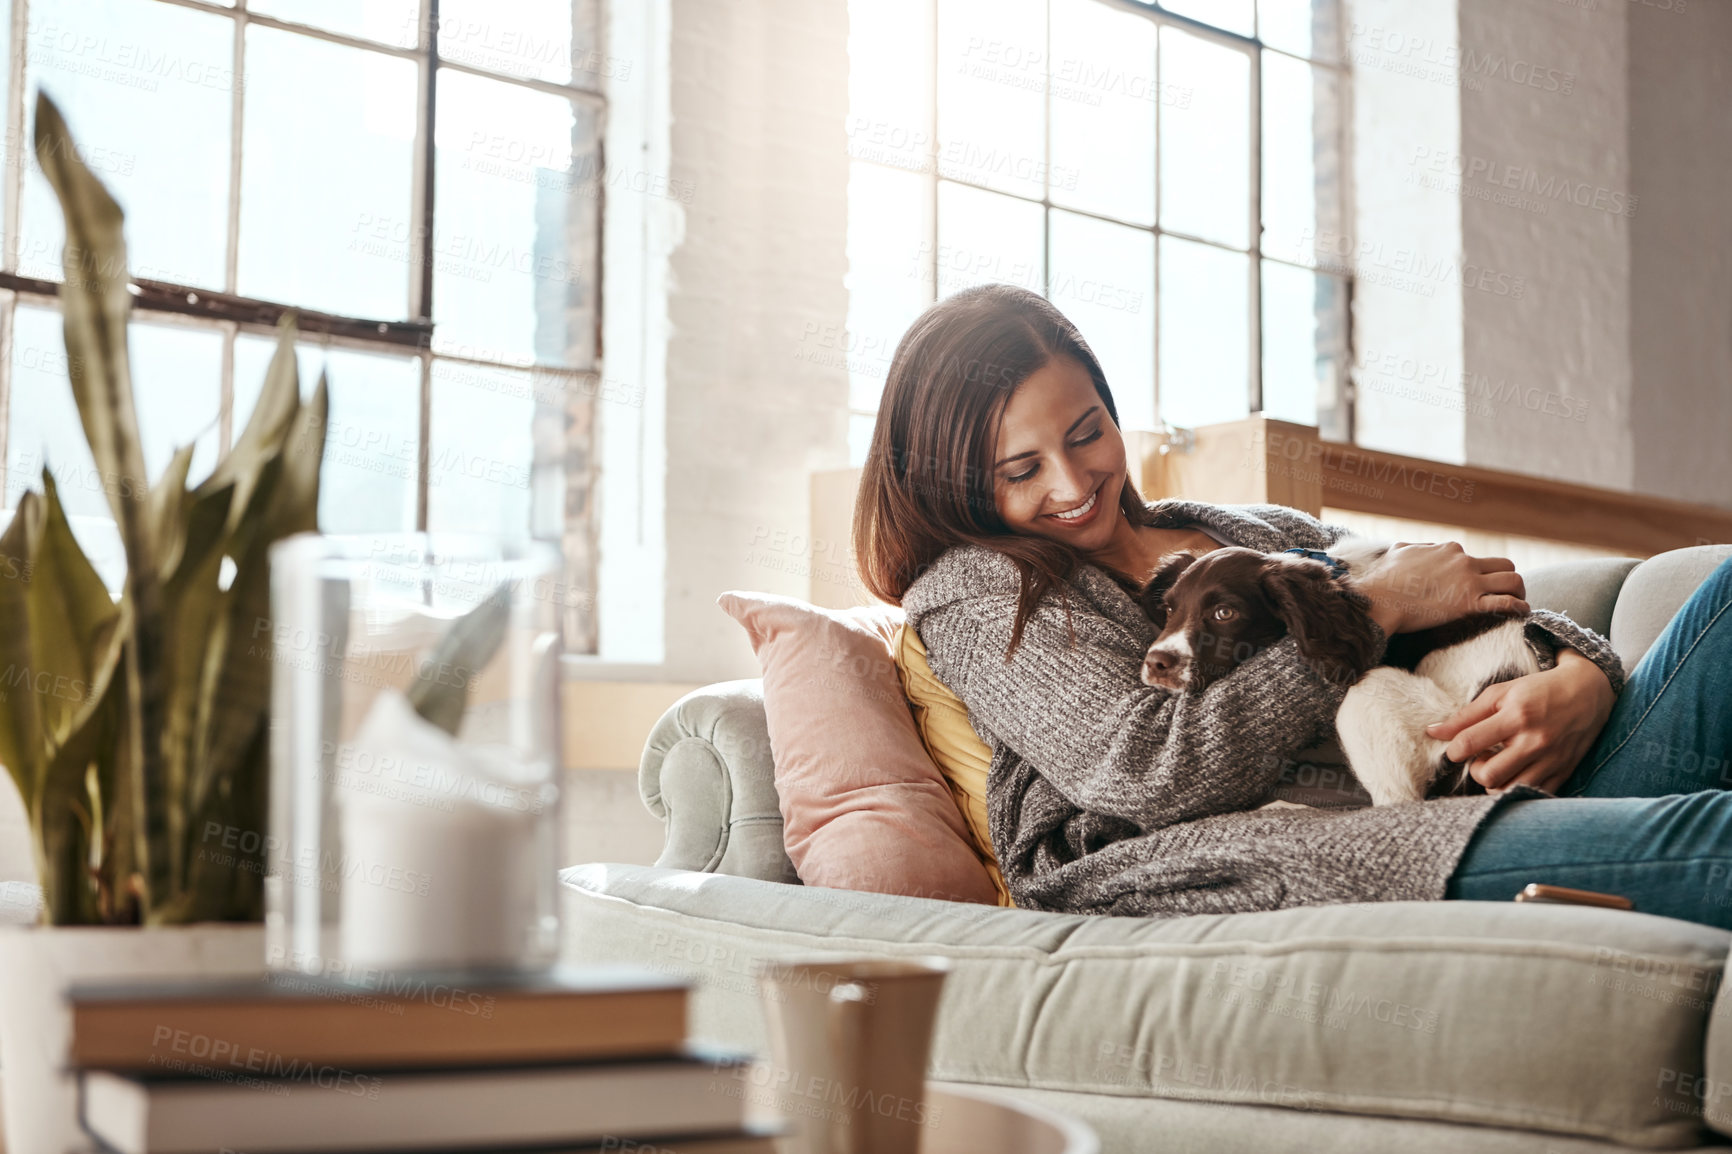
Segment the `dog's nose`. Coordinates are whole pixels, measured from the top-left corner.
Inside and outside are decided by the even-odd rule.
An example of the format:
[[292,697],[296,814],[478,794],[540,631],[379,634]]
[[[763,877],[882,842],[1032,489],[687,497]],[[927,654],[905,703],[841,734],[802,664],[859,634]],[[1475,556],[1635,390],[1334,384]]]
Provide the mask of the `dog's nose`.
[[1168,650],[1152,648],[1146,654],[1142,672],[1144,684],[1170,686],[1178,679],[1183,662],[1181,655]]

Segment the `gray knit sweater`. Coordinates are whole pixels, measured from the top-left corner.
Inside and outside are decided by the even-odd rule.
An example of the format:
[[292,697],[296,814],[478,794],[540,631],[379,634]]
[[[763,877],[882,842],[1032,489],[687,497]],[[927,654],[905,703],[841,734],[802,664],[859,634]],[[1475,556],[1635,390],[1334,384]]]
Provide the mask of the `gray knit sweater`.
[[[902,605],[927,648],[934,672],[963,700],[974,728],[993,751],[988,781],[989,830],[1007,884],[1018,907],[1080,913],[1151,915],[1240,912],[1337,902],[1440,899],[1468,840],[1487,815],[1510,798],[1548,796],[1522,786],[1499,796],[1460,797],[1385,807],[1261,809],[1289,758],[1333,736],[1333,719],[1345,690],[1316,676],[1288,637],[1196,696],[1142,685],[1138,670],[1155,631],[1124,590],[1099,568],[1081,564],[1068,582],[1069,622],[1055,590],[1036,609],[1010,662],[1004,661],[1020,591],[1018,573],[1004,556],[977,546],[950,549],[906,592]],[[1230,542],[1267,552],[1292,547],[1325,548],[1346,532],[1280,506],[1224,506],[1170,500],[1156,505],[1160,527],[1206,527]],[[1535,611],[1529,629],[1592,659],[1621,691],[1623,668],[1606,640],[1557,614]]]

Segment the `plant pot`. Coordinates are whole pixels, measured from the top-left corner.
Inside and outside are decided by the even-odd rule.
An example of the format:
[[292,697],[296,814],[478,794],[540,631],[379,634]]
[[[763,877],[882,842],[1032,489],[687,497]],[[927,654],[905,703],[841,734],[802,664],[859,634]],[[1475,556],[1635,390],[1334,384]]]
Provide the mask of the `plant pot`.
[[77,1123],[77,1075],[68,1072],[71,1022],[64,995],[70,984],[103,980],[252,976],[265,972],[262,925],[211,925],[152,929],[91,927],[0,927],[0,1077],[7,1154],[63,1154],[95,1148]]

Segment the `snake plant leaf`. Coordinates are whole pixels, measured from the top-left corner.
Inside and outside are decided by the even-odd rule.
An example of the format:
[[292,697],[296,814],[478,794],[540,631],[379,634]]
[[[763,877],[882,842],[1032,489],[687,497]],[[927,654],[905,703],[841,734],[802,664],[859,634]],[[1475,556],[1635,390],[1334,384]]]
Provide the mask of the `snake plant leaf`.
[[510,585],[504,582],[476,607],[453,621],[409,689],[408,696],[412,705],[425,720],[453,735],[457,735],[467,703],[469,685],[492,659],[503,642],[510,617]]
[[259,644],[259,622],[269,623],[270,603],[268,549],[282,537],[316,530],[320,471],[328,413],[328,384],[322,376],[309,401],[297,407],[274,449],[266,458],[252,493],[252,509],[241,523],[249,532],[235,534],[236,576],[225,596],[221,615],[213,624],[207,666],[220,676],[203,687],[200,708],[207,776],[194,791],[195,803],[219,778],[224,769],[249,746],[268,709],[272,657],[324,661],[331,655],[321,652],[287,655],[273,654],[270,644]]
[[329,407],[329,388],[327,376],[322,370],[312,396],[300,407],[286,432],[283,443],[284,464],[283,479],[284,488],[272,521],[272,538],[316,530],[321,467],[324,454]]
[[176,804],[167,780],[161,745],[166,710],[158,571],[144,500],[147,484],[130,376],[126,329],[130,308],[122,211],[81,159],[65,123],[51,99],[38,93],[35,136],[37,158],[60,203],[65,223],[65,281],[59,293],[72,390],[86,435],[120,531],[128,567],[126,596],[134,603],[131,644],[127,647],[128,739],[132,744],[136,850],[145,874],[145,905],[166,900],[175,883],[169,817]]
[[276,654],[256,638],[256,622],[269,622],[269,578],[260,556],[268,545],[267,512],[283,471],[283,459],[279,453],[269,454],[253,485],[248,509],[225,545],[236,566],[229,588],[217,593],[206,636],[199,642],[201,677],[197,699],[194,768],[189,797],[195,809],[252,740],[253,730],[264,723],[261,704],[268,706],[271,662],[286,657],[317,661],[319,653]]
[[[130,901],[113,902],[113,892],[124,887],[135,860],[129,822],[132,799],[125,759],[131,745],[122,739],[127,699],[124,654],[131,632],[125,619],[130,607],[124,599],[92,652],[93,683],[62,741],[45,764],[39,812],[33,815],[47,914],[53,924],[135,921]],[[104,800],[90,802],[91,828],[75,821],[79,801],[88,800],[93,779]],[[98,879],[121,878],[120,884],[90,886],[92,858]],[[110,890],[105,910],[102,889]]]
[[[193,720],[187,702],[196,701],[198,646],[189,652],[181,643],[188,630],[184,617],[190,615],[196,628],[204,598],[185,596],[185,582],[170,583],[182,561],[186,544],[188,516],[194,496],[185,490],[194,448],[191,444],[179,448],[146,497],[146,513],[156,547],[161,632],[163,640],[160,674],[163,683],[162,722],[158,742],[165,793],[173,799],[184,799],[191,770],[189,753]],[[169,871],[171,878],[184,879],[187,817],[183,803],[174,805],[167,813],[168,842],[175,857]],[[213,568],[210,585],[213,592],[216,582]],[[190,678],[194,689],[188,690],[184,683]]]
[[119,618],[119,606],[78,542],[58,494],[58,486],[48,470],[43,471],[44,536],[41,546],[43,554],[36,573],[66,585],[63,595],[78,643],[89,662],[103,646],[103,639]]
[[[200,921],[260,920],[263,916],[262,889],[257,883],[266,867],[262,838],[244,843],[252,848],[223,848],[218,845],[200,845],[193,852],[188,868],[186,885],[175,906],[163,912],[162,921],[173,924]],[[266,821],[266,783],[263,773],[234,772],[222,776],[194,812],[196,828],[212,828],[261,829]],[[268,758],[268,728],[260,724],[252,743],[242,753],[240,765],[264,765]]]
[[29,529],[41,519],[33,512],[42,499],[36,492],[26,491],[0,540],[0,754],[27,808],[33,807],[39,792],[42,766],[45,760],[38,707],[33,695],[10,684],[21,670],[28,670],[31,660],[27,579],[34,545]]
[[[88,865],[91,855],[91,838],[101,836],[97,830],[86,830],[77,819],[81,797],[88,797],[89,771],[105,756],[114,756],[116,721],[124,701],[121,680],[112,677],[88,703],[45,768],[43,787],[33,822],[39,836],[40,875],[44,880],[44,898],[49,920],[55,924],[77,924],[98,921],[96,890],[90,885]],[[98,767],[97,781],[105,776]]]
[[[229,452],[196,490],[202,494],[226,485],[234,485],[236,495],[231,503],[231,517],[237,520],[246,510],[267,458],[279,452],[290,427],[301,407],[295,347],[296,328],[293,313],[287,313],[279,323],[277,344],[258,398],[246,424]],[[232,533],[239,526],[232,520],[229,528]]]
[[[221,610],[220,576],[228,538],[225,529],[234,487],[226,486],[206,495],[188,494],[183,519],[176,529],[182,543],[180,559],[163,587],[163,615],[166,642],[165,669],[168,685],[163,743],[165,772],[177,797],[184,799],[180,815],[175,818],[174,827],[195,834],[206,827],[186,817],[184,801],[192,795],[200,776],[198,710],[207,675],[207,643]],[[198,851],[181,841],[182,869]]]
[[159,580],[166,582],[179,563],[185,540],[187,506],[193,496],[185,490],[195,445],[188,444],[177,450],[163,473],[149,489],[146,500],[147,516],[156,546]]
[[[83,162],[53,102],[42,96],[36,115],[36,155],[66,219],[65,282],[60,294],[73,397],[126,550],[127,584],[117,607],[76,542],[50,476],[41,495],[28,491],[0,539],[0,677],[21,681],[22,692],[0,683],[0,753],[30,807],[33,846],[53,922],[161,923],[262,917],[262,862],[202,851],[195,833],[205,821],[261,833],[264,825],[271,646],[254,642],[269,613],[267,550],[282,535],[315,529],[328,397],[323,380],[312,402],[302,405],[295,364],[293,320],[286,317],[259,402],[232,450],[204,482],[188,490],[191,447],[180,450],[154,486],[145,474],[125,339],[130,307],[122,212]],[[224,589],[224,565],[235,569]]]
[[26,588],[32,659],[27,682],[36,699],[44,738],[52,751],[67,739],[71,725],[92,692],[96,661],[105,635],[114,626],[118,613],[116,604],[74,537],[51,474],[43,470],[44,498],[32,504],[31,517],[40,519]]
[[234,489],[231,484],[207,493],[188,494],[179,533],[181,541],[180,558],[164,586],[164,607],[167,623],[169,677],[168,702],[164,734],[165,760],[169,776],[185,795],[197,779],[199,705],[209,671],[205,666],[208,640],[221,609],[220,574],[229,537],[225,529]]
[[[107,709],[107,729],[98,744],[94,767],[96,789],[101,792],[102,838],[97,883],[98,920],[105,923],[134,924],[140,919],[132,883],[138,867],[134,831],[132,743],[124,740],[125,704],[127,700],[125,648],[132,632],[128,618],[130,602],[122,598],[115,624],[98,655],[90,713]],[[88,723],[83,715],[73,723],[76,730]]]
[[184,519],[179,529],[180,537],[179,555],[173,568],[165,580],[164,588],[171,596],[178,597],[197,592],[215,593],[220,568],[229,540],[227,526],[229,513],[235,493],[233,486],[225,486],[209,492],[189,493],[183,511]]
[[99,180],[83,165],[65,122],[52,100],[38,93],[34,139],[37,158],[62,207],[65,220],[64,281],[59,294],[64,319],[70,380],[79,415],[127,550],[128,565],[135,569],[151,556],[141,505],[148,483],[139,434],[126,345],[130,303],[122,211]]

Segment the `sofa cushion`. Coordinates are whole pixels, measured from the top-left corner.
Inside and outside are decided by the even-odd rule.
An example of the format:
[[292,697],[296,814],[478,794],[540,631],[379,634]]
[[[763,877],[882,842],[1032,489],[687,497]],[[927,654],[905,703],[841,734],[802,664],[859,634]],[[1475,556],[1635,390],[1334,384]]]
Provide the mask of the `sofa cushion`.
[[1712,545],[1669,551],[1635,565],[1625,579],[1609,625],[1608,638],[1623,660],[1627,671],[1632,671],[1680,607],[1717,566],[1732,556],[1732,545]]
[[767,883],[745,878],[593,863],[563,872],[567,961],[627,961],[694,978],[691,1029],[698,1038],[762,1051],[766,1039],[752,975],[759,959],[941,954],[952,959],[930,1068],[933,1078],[973,1084],[1296,1107],[1551,1131],[1648,1147],[1677,1147],[1700,1137],[1704,1033],[1732,934],[1639,913],[1562,906],[1459,902],[1321,906],[1263,913],[1160,919],[1077,916]]
[[921,743],[889,649],[890,638],[901,623],[901,611],[885,606],[828,611],[790,597],[729,591],[717,603],[744,627],[763,669],[764,705],[787,852],[804,884],[994,904],[998,895],[974,847],[947,785]]
[[971,836],[971,842],[995,888],[1000,906],[1014,906],[991,844],[986,802],[986,786],[993,753],[972,727],[964,704],[931,670],[924,645],[915,630],[905,624],[897,630],[891,645],[905,695],[908,699],[922,743],[946,781]]

